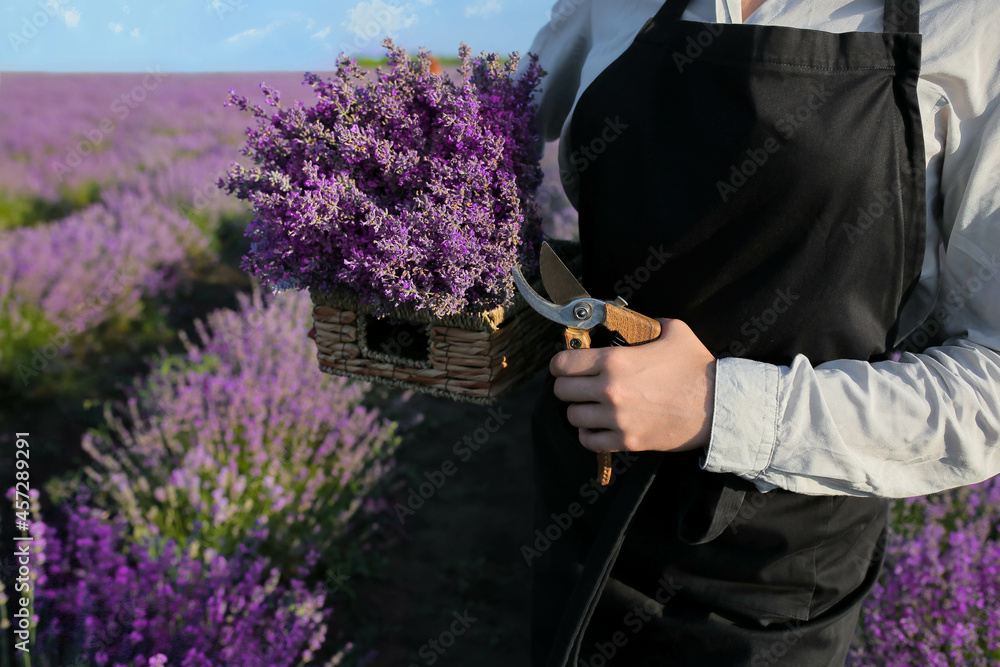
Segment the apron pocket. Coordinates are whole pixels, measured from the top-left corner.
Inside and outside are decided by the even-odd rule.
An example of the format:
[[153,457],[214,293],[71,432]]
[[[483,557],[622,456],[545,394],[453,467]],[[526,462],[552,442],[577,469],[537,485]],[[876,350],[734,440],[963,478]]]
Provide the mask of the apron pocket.
[[707,484],[710,490],[700,494],[716,512],[707,523],[703,509],[699,521],[691,521],[699,514],[692,510],[681,516],[689,520],[678,525],[678,539],[680,543],[682,577],[688,581],[694,598],[722,612],[728,611],[737,614],[736,622],[742,619],[762,626],[793,619],[802,621],[809,620],[817,579],[817,552],[826,541],[835,499],[808,496],[777,490],[765,493],[743,487],[744,481],[732,476],[705,473],[706,477],[717,477]]
[[[716,475],[711,483],[699,483],[681,504],[677,525],[677,536],[683,542],[690,545],[706,544],[717,538],[737,516],[742,506],[747,492],[752,488],[752,484],[735,475]],[[703,480],[706,475],[694,475],[693,480]]]
[[732,475],[709,473],[686,466],[671,467],[669,458],[635,518],[630,534],[636,538],[633,544],[626,543],[617,563],[615,575],[627,585],[640,590],[655,590],[646,584],[672,578],[679,586],[677,595],[663,611],[668,615],[698,609],[720,615],[737,624],[760,627],[792,620],[806,621],[811,617],[817,582],[817,554],[826,542],[836,499],[801,495],[779,489],[761,494],[751,483]]

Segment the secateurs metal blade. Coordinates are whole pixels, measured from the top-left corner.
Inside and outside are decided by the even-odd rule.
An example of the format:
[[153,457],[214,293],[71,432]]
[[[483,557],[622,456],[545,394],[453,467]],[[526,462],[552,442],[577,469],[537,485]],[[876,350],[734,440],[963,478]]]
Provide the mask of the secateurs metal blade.
[[[627,302],[619,296],[612,302],[591,297],[576,278],[547,243],[543,243],[539,254],[539,269],[543,286],[553,302],[541,296],[532,289],[517,266],[513,270],[515,284],[525,300],[534,310],[543,316],[566,327],[564,338],[567,349],[581,349],[591,347],[589,331],[599,324],[614,334],[612,344],[618,346],[630,346],[649,342],[658,338],[661,330],[659,322],[627,308]],[[611,475],[611,452],[598,453],[598,476],[602,486],[609,484]]]

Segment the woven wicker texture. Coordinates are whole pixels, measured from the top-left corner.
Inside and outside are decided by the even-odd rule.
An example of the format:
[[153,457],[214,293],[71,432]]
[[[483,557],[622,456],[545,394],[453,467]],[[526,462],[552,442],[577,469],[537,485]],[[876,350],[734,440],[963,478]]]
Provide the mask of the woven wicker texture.
[[[520,294],[515,290],[513,302],[509,309],[500,306],[490,311],[482,311],[474,313],[460,313],[438,318],[427,310],[415,310],[408,306],[397,307],[388,312],[388,316],[404,320],[464,329],[491,332],[498,330],[504,321],[529,307]],[[362,304],[360,296],[350,293],[327,293],[310,289],[310,295],[315,305],[330,306],[339,310],[368,314],[374,313],[375,306]],[[548,239],[548,243],[571,271],[578,272],[581,263],[579,242],[556,239]],[[540,294],[546,295],[538,280],[531,284]]]
[[[368,335],[375,307],[363,306],[356,295],[311,293],[314,304],[315,337],[320,368],[323,372],[375,381],[397,388],[407,388],[450,399],[488,405],[529,378],[558,351],[565,348],[561,335],[562,327],[538,315],[516,291],[512,307],[438,318],[427,312],[405,307],[394,309],[387,317],[414,323],[427,338],[426,357],[410,358],[372,345]],[[578,274],[581,262],[578,242],[549,239],[549,244],[572,271]],[[539,279],[531,285],[540,294],[546,294]]]

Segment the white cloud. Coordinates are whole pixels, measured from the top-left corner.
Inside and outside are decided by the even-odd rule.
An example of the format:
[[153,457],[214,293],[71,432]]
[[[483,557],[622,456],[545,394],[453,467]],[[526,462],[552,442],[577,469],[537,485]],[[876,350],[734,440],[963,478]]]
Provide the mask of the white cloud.
[[69,28],[73,28],[77,27],[80,21],[81,15],[78,9],[72,8],[63,11],[61,15],[66,24]]
[[116,34],[121,33],[124,29],[123,23],[117,22],[111,22],[108,26],[111,31]]
[[130,35],[135,38],[137,38],[140,36],[140,32],[139,28],[135,28],[130,31]]
[[275,21],[260,29],[253,28],[235,34],[227,38],[226,41],[229,44],[236,44],[245,40],[258,38],[268,34],[283,23],[283,21]]
[[410,12],[410,5],[398,6],[388,4],[382,0],[374,0],[362,1],[348,11],[348,19],[344,23],[345,27],[359,37],[367,39],[375,39],[386,35],[393,36],[399,30],[407,28],[414,24],[417,20],[417,15]]
[[330,34],[332,29],[331,26],[326,26],[326,27],[312,35],[312,39],[319,39],[321,40],[326,38]]
[[477,4],[473,5],[469,5],[465,7],[464,16],[468,18],[477,16],[485,18],[496,14],[500,12],[502,8],[502,4],[500,0],[478,0]]
[[207,4],[207,11],[213,11],[220,16],[233,11],[243,8],[244,0],[210,0]]
[[79,10],[75,8],[67,8],[62,5],[66,4],[65,0],[47,0],[44,4],[45,8],[53,14],[59,16],[66,24],[70,28],[74,28],[78,26],[80,21],[81,15]]

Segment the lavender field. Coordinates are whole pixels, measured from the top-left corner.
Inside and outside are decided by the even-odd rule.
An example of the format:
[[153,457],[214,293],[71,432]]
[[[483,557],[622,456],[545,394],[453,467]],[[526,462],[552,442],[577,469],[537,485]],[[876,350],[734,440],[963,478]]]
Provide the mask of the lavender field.
[[[490,410],[333,377],[317,369],[308,295],[297,291],[269,294],[240,269],[250,209],[216,185],[239,155],[248,116],[223,105],[230,88],[258,102],[262,80],[282,92],[283,100],[310,99],[300,73],[180,75],[151,72],[109,75],[2,74],[0,90],[0,483],[9,490],[0,519],[1,666],[29,664],[14,650],[22,621],[14,616],[16,507],[31,516],[33,617],[29,620],[32,665],[189,665],[527,665],[529,572],[519,548],[532,539],[529,416],[545,370]],[[935,497],[898,502],[884,577],[863,616],[851,660],[854,665],[1000,665],[1000,479]],[[540,193],[547,234],[570,239],[575,233],[575,216],[559,187],[554,144],[542,162],[547,176]],[[453,446],[478,434],[498,414],[502,425],[465,459]],[[30,502],[13,495],[17,481],[30,486]],[[760,663],[781,664],[781,645]]]

